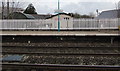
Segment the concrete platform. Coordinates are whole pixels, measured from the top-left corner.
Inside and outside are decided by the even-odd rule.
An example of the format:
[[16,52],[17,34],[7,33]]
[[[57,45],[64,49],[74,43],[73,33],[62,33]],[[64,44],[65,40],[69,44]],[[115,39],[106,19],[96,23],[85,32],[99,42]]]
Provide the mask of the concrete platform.
[[0,35],[17,35],[15,36],[19,35],[24,36],[22,35],[33,36],[119,36],[120,34],[119,33],[120,31],[116,30],[104,30],[106,31],[103,30],[101,31],[59,31],[61,32],[55,31],[0,31]]

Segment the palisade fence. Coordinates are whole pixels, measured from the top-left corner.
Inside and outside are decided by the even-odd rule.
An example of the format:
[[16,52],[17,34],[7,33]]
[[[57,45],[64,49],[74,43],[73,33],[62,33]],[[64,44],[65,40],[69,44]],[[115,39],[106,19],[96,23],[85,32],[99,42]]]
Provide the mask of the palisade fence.
[[[74,29],[72,30],[77,29],[118,29],[118,19],[72,19],[70,20],[60,20],[61,30],[64,29]],[[0,20],[0,30],[4,29],[7,30],[13,29],[17,30],[24,29],[32,29],[36,30],[37,28],[37,30],[44,29],[57,29],[58,25],[58,23],[57,25],[58,21],[52,20],[48,19],[50,20]]]
[[102,19],[98,20],[94,19],[80,19],[78,20],[73,20],[73,27],[76,28],[80,28],[83,29],[81,28],[86,29],[118,29],[118,19]]

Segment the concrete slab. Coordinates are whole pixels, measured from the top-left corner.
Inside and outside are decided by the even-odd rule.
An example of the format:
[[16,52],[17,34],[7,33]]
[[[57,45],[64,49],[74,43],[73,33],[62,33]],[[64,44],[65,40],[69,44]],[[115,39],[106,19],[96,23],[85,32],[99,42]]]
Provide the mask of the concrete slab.
[[61,32],[55,31],[0,31],[0,35],[20,35],[23,36],[21,35],[34,36],[119,36],[119,34],[120,36],[119,31],[113,31],[109,30],[111,31],[59,31]]

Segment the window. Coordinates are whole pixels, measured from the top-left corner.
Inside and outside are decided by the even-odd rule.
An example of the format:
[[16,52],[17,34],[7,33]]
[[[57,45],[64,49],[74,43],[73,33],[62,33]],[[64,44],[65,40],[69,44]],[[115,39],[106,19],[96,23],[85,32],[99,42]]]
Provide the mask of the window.
[[63,19],[68,20],[69,20],[69,17],[66,17]]

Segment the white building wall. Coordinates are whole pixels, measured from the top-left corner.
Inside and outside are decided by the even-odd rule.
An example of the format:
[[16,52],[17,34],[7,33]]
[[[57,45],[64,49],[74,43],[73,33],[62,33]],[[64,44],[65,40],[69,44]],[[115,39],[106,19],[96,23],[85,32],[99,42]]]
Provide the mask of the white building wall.
[[[67,15],[60,15],[60,28],[64,29],[65,28],[73,28],[73,18]],[[51,19],[53,23],[52,24],[53,29],[54,28],[58,28],[58,16],[56,16],[50,19],[50,21]]]

